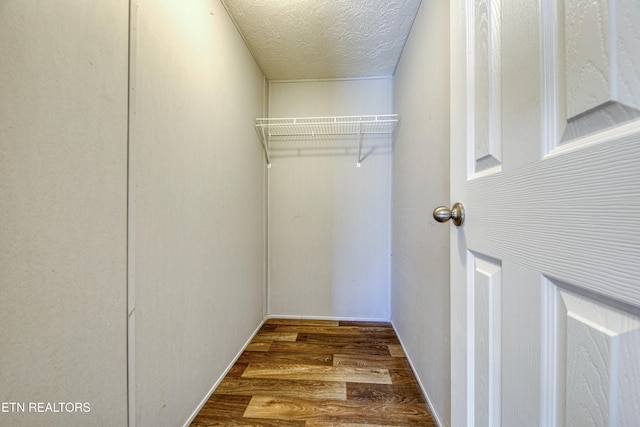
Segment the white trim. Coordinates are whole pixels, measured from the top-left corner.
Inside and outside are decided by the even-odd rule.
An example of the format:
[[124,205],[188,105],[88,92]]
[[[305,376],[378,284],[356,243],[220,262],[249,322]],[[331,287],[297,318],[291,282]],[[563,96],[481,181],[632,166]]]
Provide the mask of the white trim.
[[436,411],[434,409],[434,405],[432,404],[425,387],[417,374],[417,371],[403,343],[402,339],[395,326],[391,321],[392,326],[397,337],[399,341],[408,362],[411,368],[413,374],[418,384],[423,397],[425,400],[435,421],[438,426],[442,426],[447,425],[442,422]]
[[384,322],[391,323],[391,318],[378,318],[356,317],[347,317],[325,316],[315,316],[293,315],[286,315],[270,314],[266,316],[265,321],[269,319],[275,319],[298,320],[313,320],[336,321],[348,321],[371,322]]
[[540,383],[540,389],[541,397],[540,402],[541,406],[540,410],[541,424],[549,427],[553,427],[557,426],[557,386],[558,382],[557,355],[558,351],[557,326],[557,307],[558,293],[553,283],[546,277],[542,275],[541,286],[541,337],[540,372],[541,376]]
[[608,141],[621,139],[640,133],[640,120],[632,120],[627,123],[617,126],[611,128],[607,128],[584,137],[576,139],[558,146],[552,151],[544,157],[545,159],[583,149],[590,146],[600,144]]
[[466,306],[466,310],[467,314],[465,327],[466,339],[466,376],[465,380],[466,390],[466,400],[467,404],[466,411],[466,426],[475,426],[475,359],[476,355],[475,346],[475,262],[476,256],[471,251],[467,250],[467,279],[465,284]]
[[[473,21],[470,16],[473,9],[473,0],[453,0],[450,5],[450,68],[451,78],[450,89],[451,93],[450,182],[450,202],[466,202],[467,195],[466,188],[469,177],[473,176],[474,164],[473,156],[469,155],[473,146],[474,100],[474,76],[472,72],[474,62],[473,40]],[[459,228],[450,227],[451,264],[450,269],[450,339],[451,353],[450,422],[452,427],[465,427],[473,425],[472,409],[472,391],[469,386],[469,333],[469,323],[473,314],[468,309],[468,252],[466,247],[465,226]]]
[[557,13],[555,1],[547,0],[541,2],[541,33],[542,97],[541,104],[542,131],[543,143],[541,149],[542,158],[550,153],[558,147],[559,139],[560,138],[558,116],[558,69],[557,62],[558,39],[557,34],[558,30],[556,13]]
[[[466,32],[464,40],[465,44],[464,46],[466,61],[466,68],[465,72],[466,80],[466,85],[464,97],[466,104],[465,114],[466,122],[466,153],[473,153],[475,150],[475,77],[475,26],[474,17],[475,9],[474,0],[466,0],[464,11],[465,28]],[[467,171],[466,178],[468,179],[475,175],[475,159],[470,155],[466,155]]]
[[267,80],[271,83],[294,83],[317,82],[321,82],[344,81],[357,81],[370,80],[393,79],[393,75],[386,75],[382,76],[355,77],[337,78],[330,78],[308,79],[301,79]]
[[187,420],[184,425],[184,427],[188,427],[193,421],[197,415],[204,406],[211,396],[215,390],[220,384],[235,364],[240,357],[257,334],[264,324],[267,319],[266,317],[259,325],[251,335],[250,337],[245,343],[241,349],[213,385],[210,390],[205,396]]

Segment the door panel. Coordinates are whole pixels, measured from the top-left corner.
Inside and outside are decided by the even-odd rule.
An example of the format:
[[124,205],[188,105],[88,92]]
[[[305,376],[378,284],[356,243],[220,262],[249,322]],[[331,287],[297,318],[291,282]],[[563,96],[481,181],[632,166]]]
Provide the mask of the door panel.
[[584,426],[633,425],[640,417],[640,122],[640,2],[633,0],[542,0],[452,1],[452,201],[463,201],[467,214],[465,225],[452,229],[452,425]]
[[555,412],[554,426],[574,426],[637,425],[640,400],[640,366],[637,361],[640,350],[640,317],[627,311],[628,307],[618,308],[619,302],[596,295],[581,295],[581,289],[564,283],[546,280],[552,296],[548,301],[557,316],[553,319],[551,327],[547,330],[550,350],[548,361],[556,375],[549,375],[545,390],[553,400],[552,404]]
[[500,103],[501,99],[500,30],[500,0],[480,0],[474,9],[475,33],[475,71],[477,82],[475,93],[475,104],[474,173],[479,173],[489,170],[493,172],[499,171],[502,159],[501,134],[501,108]]
[[475,426],[485,426],[500,425],[501,411],[501,332],[502,328],[501,305],[501,280],[502,270],[500,262],[473,255],[475,268],[472,289],[474,297],[475,314],[474,319],[475,371],[474,387],[476,391],[475,398]]
[[558,68],[563,67],[566,75],[566,112],[561,119],[566,119],[566,125],[561,141],[566,142],[594,132],[640,117],[640,58],[633,55],[640,50],[640,4],[635,0],[604,0],[597,2],[586,2],[582,0],[566,0],[558,3],[558,21],[564,37],[559,40],[559,51],[564,53],[564,64],[559,63]]

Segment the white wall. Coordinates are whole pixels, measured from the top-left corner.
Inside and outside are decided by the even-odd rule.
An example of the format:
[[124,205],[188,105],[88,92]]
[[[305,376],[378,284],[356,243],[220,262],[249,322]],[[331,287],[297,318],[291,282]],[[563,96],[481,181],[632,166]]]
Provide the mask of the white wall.
[[437,0],[423,0],[394,78],[395,107],[402,119],[395,144],[393,168],[392,314],[392,319],[436,414],[442,425],[449,425],[450,400],[449,239],[450,224],[437,224],[432,217],[432,210],[437,206],[449,203],[449,3]]
[[[268,171],[269,185],[269,313],[273,315],[327,317],[389,318],[390,184],[390,138],[385,136],[383,140],[365,137],[363,153],[369,153],[360,168],[356,168],[358,140],[351,138],[297,140],[272,145],[272,168]],[[301,117],[382,114],[391,113],[392,82],[390,78],[363,80],[270,82],[269,109],[270,117]]]
[[[25,403],[25,413],[0,413],[0,426],[123,426],[127,421],[126,354],[127,102],[128,1],[115,0],[99,2],[6,0],[0,3],[0,323],[0,401]],[[29,413],[28,402],[89,402],[90,413]]]
[[186,421],[263,319],[264,251],[264,163],[262,149],[253,126],[255,118],[263,114],[263,77],[221,4],[218,0],[194,0],[187,2],[146,0],[139,2],[137,13],[136,75],[135,79],[136,107],[132,140],[135,189],[135,404],[137,426],[179,426]]

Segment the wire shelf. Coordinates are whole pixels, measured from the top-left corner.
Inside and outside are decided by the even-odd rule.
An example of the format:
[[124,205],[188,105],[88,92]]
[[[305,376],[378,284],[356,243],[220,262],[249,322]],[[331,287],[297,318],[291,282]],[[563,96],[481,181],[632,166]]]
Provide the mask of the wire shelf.
[[392,134],[399,119],[397,114],[388,114],[386,115],[346,116],[324,117],[278,118],[257,118],[255,126],[261,137],[267,159],[268,167],[271,167],[269,152],[269,140],[281,137],[307,137],[341,135],[360,135],[357,167],[360,166],[362,145],[362,137],[367,134],[374,135]]

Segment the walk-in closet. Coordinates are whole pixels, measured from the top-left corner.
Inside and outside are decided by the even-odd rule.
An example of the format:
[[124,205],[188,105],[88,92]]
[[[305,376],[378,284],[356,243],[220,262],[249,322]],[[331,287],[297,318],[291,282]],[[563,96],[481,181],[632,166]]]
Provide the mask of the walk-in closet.
[[[8,0],[0,4],[0,312],[1,331],[0,426],[184,426],[192,421],[247,348],[259,333],[287,337],[287,328],[296,326],[299,339],[341,340],[336,335],[348,334],[387,346],[406,361],[394,361],[396,369],[410,367],[417,378],[415,399],[424,398],[439,426],[450,424],[449,227],[437,224],[430,215],[434,207],[449,202],[449,2],[435,0],[319,1],[154,0],[60,1]],[[287,36],[309,41],[300,58],[286,42]],[[58,411],[29,411],[29,402],[58,403]],[[307,321],[333,328],[320,337],[304,327]],[[278,54],[267,55],[270,40],[280,44]],[[354,357],[335,352],[350,370]],[[378,339],[366,330],[381,321]]]

